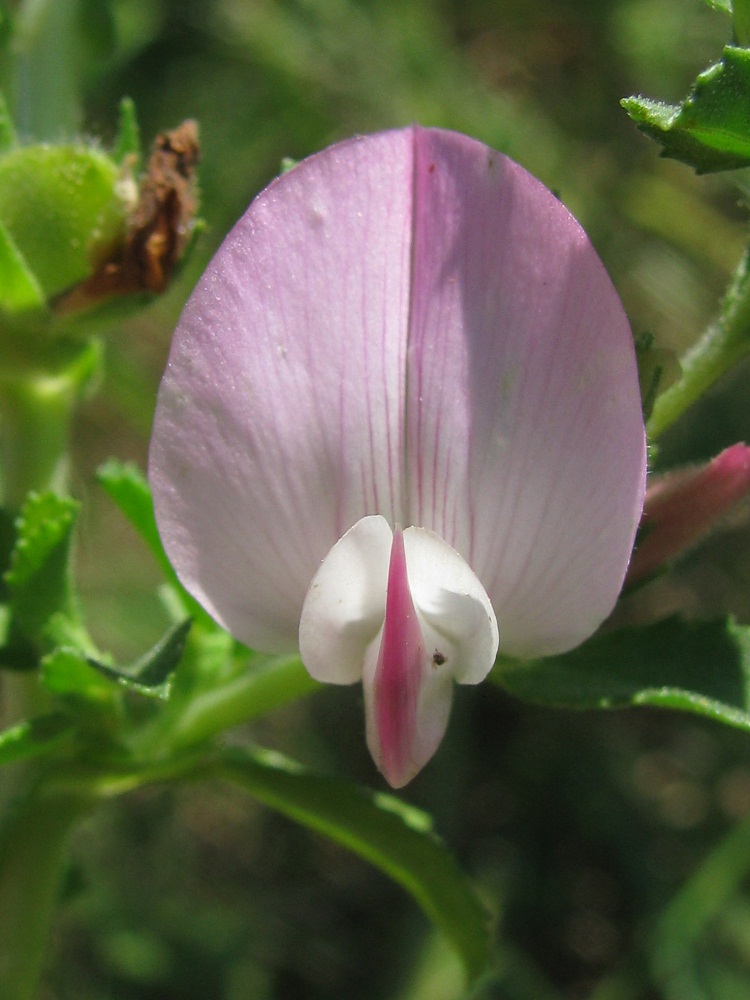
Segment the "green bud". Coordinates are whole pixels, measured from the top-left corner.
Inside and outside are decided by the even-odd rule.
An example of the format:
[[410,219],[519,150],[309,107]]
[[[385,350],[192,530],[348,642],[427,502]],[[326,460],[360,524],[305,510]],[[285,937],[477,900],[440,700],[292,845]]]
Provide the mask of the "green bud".
[[126,97],[121,103],[119,129],[110,152],[93,143],[20,144],[10,115],[0,93],[0,381],[4,372],[60,366],[55,344],[65,341],[79,343],[138,310],[167,288],[189,252],[202,225],[195,217],[197,202],[196,167],[200,156],[196,123],[188,121],[157,136],[145,164],[142,159],[134,103]]
[[0,157],[0,226],[47,300],[88,278],[99,263],[124,236],[128,205],[120,167],[99,149],[83,145],[32,145],[13,147]]

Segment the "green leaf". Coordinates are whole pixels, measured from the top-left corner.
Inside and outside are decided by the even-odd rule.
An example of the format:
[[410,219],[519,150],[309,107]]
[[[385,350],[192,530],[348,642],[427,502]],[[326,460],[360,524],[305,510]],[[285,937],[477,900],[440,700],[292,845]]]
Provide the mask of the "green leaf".
[[155,519],[149,486],[144,476],[134,463],[123,463],[115,459],[110,459],[97,470],[97,480],[143,539],[162,566],[166,568],[169,564],[161,544]]
[[696,713],[750,732],[750,628],[737,625],[730,621],[688,622],[679,618],[672,618],[644,628],[604,632],[569,653],[528,663],[506,662],[495,668],[492,677],[511,693],[525,700],[549,706],[583,709],[647,705]]
[[111,458],[97,470],[97,479],[113,501],[143,539],[155,557],[165,576],[176,591],[183,611],[202,625],[214,630],[217,626],[206,612],[181,585],[162,546],[156,523],[149,485],[140,470],[132,463],[123,463]]
[[172,675],[183,653],[188,633],[192,624],[189,618],[168,629],[162,637],[146,654],[127,666],[117,667],[104,663],[93,657],[86,657],[88,663],[102,674],[116,681],[129,690],[148,696],[165,700],[169,697]]
[[38,653],[36,647],[23,636],[18,634],[14,624],[9,592],[6,581],[7,573],[15,542],[15,530],[12,520],[7,511],[0,509],[0,668],[21,671],[34,670],[38,665]]
[[45,303],[44,295],[37,281],[4,225],[0,222],[0,309],[8,314],[43,308]]
[[0,765],[43,755],[55,749],[74,733],[74,727],[71,719],[61,713],[52,713],[16,725],[0,734]]
[[79,507],[75,500],[50,493],[31,493],[28,498],[16,523],[17,539],[5,579],[8,589],[14,625],[30,640],[42,640],[48,620],[59,611],[74,620],[78,618],[70,571],[70,552],[72,533]]
[[43,683],[47,690],[58,696],[82,699],[102,705],[106,705],[112,702],[115,689],[112,684],[96,671],[85,654],[76,648],[60,647],[43,657],[41,663],[41,674]]
[[432,834],[430,817],[390,795],[368,792],[340,779],[315,774],[289,759],[271,751],[231,749],[223,752],[218,768],[218,775],[241,786],[266,805],[345,846],[378,867],[411,894],[460,955],[469,982],[474,983],[492,964],[488,916],[475,894],[468,879],[439,840]]
[[622,101],[622,105],[640,129],[663,145],[662,155],[680,160],[691,165],[700,173],[740,168],[750,165],[750,50],[735,46],[726,46],[723,52],[722,60],[705,71],[696,80],[689,95],[681,105],[669,105],[640,97],[632,97]]

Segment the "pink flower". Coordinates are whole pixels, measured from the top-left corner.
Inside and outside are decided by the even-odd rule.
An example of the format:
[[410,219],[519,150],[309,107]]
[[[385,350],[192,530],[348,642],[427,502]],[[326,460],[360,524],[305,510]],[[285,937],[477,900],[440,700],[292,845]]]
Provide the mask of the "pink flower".
[[474,140],[448,132],[414,127],[345,141],[307,159],[262,192],[222,245],[183,311],[160,390],[150,456],[150,473],[160,533],[182,582],[223,626],[248,645],[269,652],[299,649],[306,668],[321,681],[364,684],[368,743],[375,762],[394,788],[407,783],[434,753],[446,728],[454,681],[475,684],[487,675],[499,651],[521,658],[569,650],[590,635],[610,612],[621,588],[642,506],[645,476],[645,440],[633,347],[623,308],[587,236],[556,198],[518,165]]

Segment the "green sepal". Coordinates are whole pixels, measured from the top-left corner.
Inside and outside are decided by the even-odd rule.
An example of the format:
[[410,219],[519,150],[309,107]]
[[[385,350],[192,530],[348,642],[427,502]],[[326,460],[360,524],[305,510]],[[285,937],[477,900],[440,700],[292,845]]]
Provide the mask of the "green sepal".
[[46,628],[52,617],[60,612],[72,620],[79,620],[78,609],[72,582],[70,563],[72,534],[79,507],[74,499],[50,493],[31,493],[27,500],[16,523],[17,537],[5,578],[14,630],[32,642],[43,643],[47,639]]
[[705,71],[696,79],[688,96],[681,105],[670,105],[640,97],[631,97],[621,101],[622,105],[639,128],[663,145],[662,155],[680,160],[692,166],[699,173],[741,168],[750,165],[750,50],[737,46],[726,46],[721,61]]
[[112,153],[113,158],[118,164],[122,164],[130,159],[132,160],[131,169],[136,169],[141,159],[141,151],[140,130],[134,101],[130,98],[126,97],[121,100],[119,107],[119,115],[118,130]]
[[45,304],[44,294],[36,278],[12,239],[5,226],[0,221],[0,311],[8,313],[23,312],[43,309]]
[[552,707],[579,709],[607,709],[634,706],[652,706],[695,713],[750,732],[750,627],[739,626],[730,620],[694,622],[675,617],[649,626],[601,633],[576,649],[562,655],[529,662],[500,662],[493,671],[492,678],[512,694],[524,700]]
[[232,749],[223,751],[215,774],[242,787],[261,802],[303,825],[330,838],[372,863],[409,892],[458,953],[464,966],[468,982],[473,985],[493,965],[489,916],[477,897],[468,878],[459,868],[451,855],[431,831],[431,817],[387,794],[369,792],[338,778],[316,774],[277,753],[265,750]]
[[55,712],[20,723],[0,733],[0,766],[26,759],[42,756],[56,749],[74,734],[75,728],[71,718],[62,713]]
[[126,207],[121,187],[119,166],[98,148],[81,145],[33,145],[16,147],[0,156],[0,219],[48,299],[87,279],[100,261],[124,235]]
[[114,700],[115,691],[112,684],[96,671],[87,657],[80,649],[72,647],[58,647],[41,659],[41,678],[45,688],[51,693],[60,697],[81,700],[100,706],[110,705]]
[[130,664],[122,667],[116,667],[89,656],[85,657],[88,664],[110,679],[116,681],[128,690],[149,697],[167,700],[170,693],[172,676],[183,654],[188,633],[192,624],[191,619],[186,619],[170,628],[148,652]]

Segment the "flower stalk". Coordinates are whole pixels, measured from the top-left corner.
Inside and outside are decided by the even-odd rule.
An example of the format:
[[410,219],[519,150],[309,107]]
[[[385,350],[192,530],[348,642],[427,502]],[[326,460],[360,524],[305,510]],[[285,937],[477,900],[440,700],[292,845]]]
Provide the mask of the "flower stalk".
[[69,836],[75,824],[86,815],[92,805],[91,797],[80,792],[60,791],[40,786],[34,788],[19,805],[0,834],[0,995],[6,1000],[34,1000],[37,994],[50,926],[57,901]]
[[681,360],[681,377],[657,397],[647,427],[650,440],[654,440],[675,423],[678,418],[739,361],[750,351],[750,250],[742,258],[722,306],[721,313]]
[[50,490],[61,493],[67,492],[68,476],[68,446],[72,417],[78,391],[65,376],[41,375],[33,378],[5,381],[0,388],[0,467],[2,471],[2,500],[6,509],[18,511],[30,491]]
[[129,745],[134,754],[144,758],[155,750],[169,747],[174,752],[202,743],[237,725],[249,722],[284,705],[313,693],[320,686],[310,677],[297,655],[274,658],[261,666],[252,666],[244,670],[229,682],[217,685],[194,696],[187,704],[180,702],[175,705],[174,711],[167,710],[159,715],[153,722],[134,733]]

